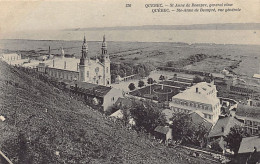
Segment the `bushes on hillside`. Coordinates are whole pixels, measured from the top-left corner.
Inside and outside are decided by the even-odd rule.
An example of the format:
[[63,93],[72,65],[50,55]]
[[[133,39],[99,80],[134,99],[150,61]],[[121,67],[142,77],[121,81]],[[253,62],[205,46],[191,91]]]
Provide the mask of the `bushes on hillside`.
[[196,125],[193,123],[191,118],[189,114],[185,113],[175,113],[171,119],[172,120],[172,124],[171,126],[173,130],[172,131],[173,139],[179,141],[183,144],[191,144],[197,146],[204,146],[204,143],[206,143],[206,137],[208,132],[204,125],[202,124]]

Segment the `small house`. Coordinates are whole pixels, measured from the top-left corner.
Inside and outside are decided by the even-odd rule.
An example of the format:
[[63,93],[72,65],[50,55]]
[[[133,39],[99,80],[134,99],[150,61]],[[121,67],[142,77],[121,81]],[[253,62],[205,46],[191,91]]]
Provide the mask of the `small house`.
[[154,132],[155,138],[159,139],[167,143],[168,141],[172,140],[172,129],[168,126],[157,126],[154,130]]

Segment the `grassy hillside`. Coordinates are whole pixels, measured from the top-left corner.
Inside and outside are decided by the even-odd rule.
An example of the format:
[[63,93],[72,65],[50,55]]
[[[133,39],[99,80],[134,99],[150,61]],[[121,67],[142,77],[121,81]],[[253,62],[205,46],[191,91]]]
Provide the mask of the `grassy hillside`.
[[119,123],[115,123],[98,112],[91,109],[79,100],[60,90],[44,83],[15,68],[10,67],[4,63],[0,62],[0,114],[6,118],[5,122],[0,122],[0,149],[15,163],[110,163],[208,163],[205,161],[190,157],[181,150],[166,147],[154,141],[150,141],[143,135],[127,129]]

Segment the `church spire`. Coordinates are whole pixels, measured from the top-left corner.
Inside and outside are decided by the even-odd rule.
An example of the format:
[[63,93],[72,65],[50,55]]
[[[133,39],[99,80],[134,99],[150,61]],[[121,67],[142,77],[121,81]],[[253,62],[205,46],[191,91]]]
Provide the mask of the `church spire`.
[[89,58],[88,57],[88,45],[87,44],[85,34],[84,36],[82,48],[82,55],[80,61],[80,65],[85,65],[85,59]]
[[85,33],[84,36],[83,43],[86,43]]
[[107,45],[105,37],[105,34],[103,37],[102,48],[101,46],[102,54],[102,55],[106,55],[107,53]]

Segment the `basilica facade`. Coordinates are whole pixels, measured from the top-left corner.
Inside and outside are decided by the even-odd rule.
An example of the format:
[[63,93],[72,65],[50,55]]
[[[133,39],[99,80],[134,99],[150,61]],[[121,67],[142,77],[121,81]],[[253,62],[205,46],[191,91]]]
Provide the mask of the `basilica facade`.
[[90,59],[90,57],[88,53],[88,47],[85,36],[84,37],[83,43],[81,51],[81,57],[80,59],[72,58],[65,58],[63,48],[61,51],[61,57],[58,57],[41,62],[37,67],[39,72],[42,72],[56,78],[61,79],[77,81],[86,82],[101,85],[107,86],[107,85],[111,84],[110,64],[110,60],[109,55],[107,52],[107,44],[104,35],[101,50],[101,59],[96,59],[94,60]]

